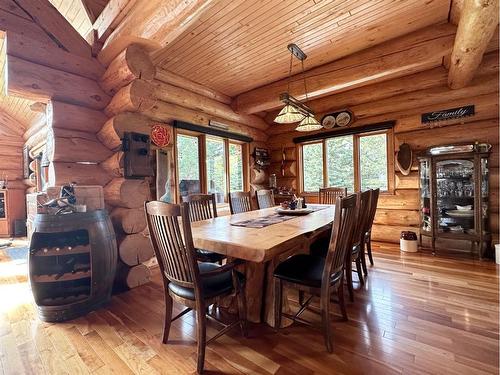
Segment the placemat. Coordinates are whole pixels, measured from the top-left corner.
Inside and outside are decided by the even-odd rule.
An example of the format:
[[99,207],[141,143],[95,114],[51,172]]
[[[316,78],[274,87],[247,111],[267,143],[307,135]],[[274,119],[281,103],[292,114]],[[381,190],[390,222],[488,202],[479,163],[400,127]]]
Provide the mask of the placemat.
[[[279,223],[299,217],[300,216],[288,215],[283,215],[276,213],[274,213],[269,215],[253,219],[245,220],[237,222],[231,223],[231,225],[249,228],[262,228]],[[327,206],[319,206],[307,205],[313,212],[328,208]]]

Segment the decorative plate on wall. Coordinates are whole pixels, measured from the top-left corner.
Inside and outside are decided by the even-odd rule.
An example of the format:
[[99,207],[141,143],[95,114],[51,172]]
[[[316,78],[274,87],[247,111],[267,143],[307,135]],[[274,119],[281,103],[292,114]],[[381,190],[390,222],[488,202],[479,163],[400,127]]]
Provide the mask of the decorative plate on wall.
[[332,115],[328,115],[324,117],[322,121],[322,124],[324,128],[329,129],[333,128],[336,124],[336,118]]
[[337,115],[336,120],[338,126],[343,127],[349,125],[352,119],[352,117],[350,113],[346,111],[342,111]]

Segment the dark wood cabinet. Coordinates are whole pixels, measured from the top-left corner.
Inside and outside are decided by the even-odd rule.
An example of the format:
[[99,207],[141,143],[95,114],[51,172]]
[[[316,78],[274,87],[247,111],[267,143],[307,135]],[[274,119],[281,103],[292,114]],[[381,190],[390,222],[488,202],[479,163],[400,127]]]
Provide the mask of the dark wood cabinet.
[[470,250],[473,255],[477,254],[481,259],[489,247],[491,239],[489,231],[489,171],[488,164],[489,152],[479,152],[474,149],[468,152],[431,154],[419,157],[420,189],[420,214],[421,218],[420,233],[420,240],[422,244],[422,237],[430,237],[433,252],[436,252],[436,240],[440,238],[456,241],[470,241]]
[[22,220],[26,218],[25,194],[24,190],[4,189],[0,189],[0,237],[12,237],[15,232],[15,220]]

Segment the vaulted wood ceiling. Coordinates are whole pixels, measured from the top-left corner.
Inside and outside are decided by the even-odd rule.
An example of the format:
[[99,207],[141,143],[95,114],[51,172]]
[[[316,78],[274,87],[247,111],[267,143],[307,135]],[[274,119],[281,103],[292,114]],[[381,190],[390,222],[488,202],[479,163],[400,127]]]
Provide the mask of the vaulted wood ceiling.
[[[447,22],[450,9],[450,0],[408,0],[404,1],[386,0],[354,0],[350,1],[336,0],[261,0],[257,1],[235,0],[222,0],[216,2],[176,40],[162,49],[153,53],[154,61],[160,66],[231,96],[286,77],[288,70],[289,55],[286,49],[287,43],[296,42],[309,56],[306,62],[306,69],[318,66],[421,28],[441,22]],[[293,71],[297,72],[299,68],[296,64]]]

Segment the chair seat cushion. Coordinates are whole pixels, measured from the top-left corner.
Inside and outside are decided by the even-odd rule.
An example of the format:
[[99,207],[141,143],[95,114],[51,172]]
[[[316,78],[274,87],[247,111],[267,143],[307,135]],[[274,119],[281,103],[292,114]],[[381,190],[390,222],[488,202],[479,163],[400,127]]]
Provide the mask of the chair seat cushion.
[[[204,277],[203,273],[209,272],[215,270],[221,266],[214,263],[207,263],[198,263],[204,298],[210,298],[230,293],[233,291],[232,271],[228,270],[220,274],[213,276]],[[180,286],[170,281],[169,286],[169,290],[180,297],[194,300],[195,296],[194,289]],[[244,283],[245,279],[241,273],[237,272],[237,275],[241,283]]]
[[[277,266],[274,272],[275,277],[294,283],[315,287],[321,287],[321,283],[322,275],[325,263],[325,258],[323,257],[305,254],[298,254],[289,258]],[[333,275],[331,281],[332,283],[338,280],[342,277],[342,270]]]
[[221,254],[216,253],[201,249],[196,249],[196,251],[197,259],[203,262],[219,263],[220,262],[226,258],[226,256]]

